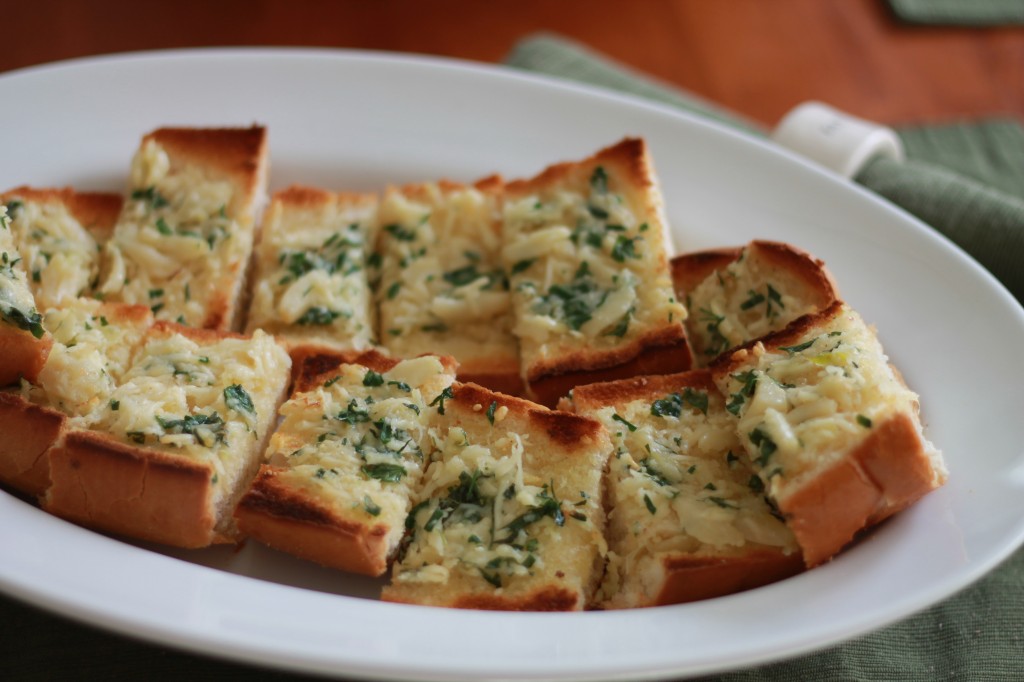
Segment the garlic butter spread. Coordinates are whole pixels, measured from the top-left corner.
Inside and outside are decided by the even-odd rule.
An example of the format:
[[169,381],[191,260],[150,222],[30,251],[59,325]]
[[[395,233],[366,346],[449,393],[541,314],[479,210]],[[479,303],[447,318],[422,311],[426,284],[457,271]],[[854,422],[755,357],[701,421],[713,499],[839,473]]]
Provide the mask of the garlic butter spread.
[[260,261],[258,279],[254,286],[248,325],[250,329],[260,328],[289,340],[318,340],[356,349],[366,349],[374,343],[374,314],[366,270],[375,218],[375,200],[371,197],[335,198],[325,194],[326,200],[315,205],[291,204],[284,198],[275,198],[270,207],[258,249]]
[[615,172],[599,165],[593,169],[586,184],[580,187],[554,187],[524,196],[507,199],[504,212],[506,236],[503,259],[510,276],[517,317],[515,332],[520,339],[525,366],[579,349],[599,350],[617,347],[651,330],[685,319],[686,311],[675,298],[665,261],[664,225],[651,223],[661,213],[639,204],[640,200],[618,188],[626,180],[615,177]]
[[43,310],[69,302],[80,296],[89,294],[98,274],[99,251],[96,241],[62,203],[29,201],[14,197],[7,204],[11,225],[22,259],[22,265],[29,277],[29,284],[39,309]]
[[392,354],[407,357],[441,348],[463,362],[490,357],[498,358],[517,357],[517,345],[511,333],[512,322],[511,303],[506,274],[501,265],[500,205],[497,193],[472,187],[445,187],[428,183],[407,191],[390,189],[382,200],[378,242],[382,263],[379,293],[381,342]]
[[268,428],[274,423],[276,404],[289,379],[290,361],[284,350],[268,335],[258,331],[250,338],[225,338],[209,343],[199,343],[179,333],[151,334],[139,350],[121,384],[114,389],[98,420],[91,428],[112,434],[127,443],[177,454],[211,466],[214,482],[223,491],[233,491]]
[[318,502],[344,517],[357,519],[364,524],[388,526],[389,546],[395,544],[403,531],[402,523],[409,508],[411,491],[417,487],[433,448],[428,434],[427,404],[454,379],[434,355],[405,360],[383,374],[359,365],[340,365],[337,374],[313,390],[295,395],[281,407],[282,424],[271,440],[266,456],[270,464],[283,470],[277,479],[316,498]]
[[4,325],[29,332],[38,339],[44,335],[42,317],[36,308],[35,300],[29,288],[23,264],[11,230],[11,219],[8,214],[8,208],[0,203],[0,320]]
[[640,399],[618,407],[606,406],[591,414],[605,425],[616,448],[609,464],[608,483],[612,511],[609,518],[610,561],[605,593],[617,595],[622,584],[638,583],[645,561],[662,554],[720,555],[755,545],[795,551],[795,540],[785,524],[775,515],[763,496],[764,485],[745,460],[735,426],[719,393],[687,387],[655,399]]
[[233,208],[239,202],[232,182],[210,178],[201,166],[188,164],[175,168],[165,150],[154,140],[145,142],[133,159],[131,172],[132,190],[116,226],[113,237],[105,246],[105,266],[99,293],[117,300],[150,306],[156,317],[194,326],[202,326],[215,300],[232,300],[236,295],[232,282],[244,274],[253,239],[252,217],[235,215]]

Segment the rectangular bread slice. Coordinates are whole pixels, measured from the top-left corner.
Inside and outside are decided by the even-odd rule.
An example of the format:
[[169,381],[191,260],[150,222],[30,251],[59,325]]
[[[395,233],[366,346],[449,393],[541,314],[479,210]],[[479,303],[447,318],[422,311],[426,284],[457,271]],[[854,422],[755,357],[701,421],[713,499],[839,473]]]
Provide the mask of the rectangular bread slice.
[[390,584],[383,589],[382,598],[388,601],[474,609],[563,611],[582,609],[590,603],[600,579],[605,555],[601,478],[611,449],[607,434],[598,422],[569,413],[557,412],[471,384],[456,384],[431,403],[440,451],[426,472],[424,483],[406,523],[409,532],[400,561],[395,563]]
[[918,399],[890,364],[873,330],[843,302],[837,301],[824,311],[800,318],[785,329],[722,357],[711,366],[717,386],[728,397],[727,410],[735,417],[743,446],[768,495],[786,519],[802,549],[808,567],[827,561],[853,539],[856,533],[905,508],[944,482],[947,474],[940,454],[924,436],[918,414]]
[[35,382],[22,381],[19,391],[0,394],[0,431],[12,436],[0,455],[0,481],[28,495],[41,496],[49,484],[49,449],[69,427],[86,428],[108,405],[114,390],[126,373],[132,357],[143,336],[152,324],[152,315],[147,307],[99,302],[93,299],[72,299],[65,307],[50,309],[43,317],[43,326],[52,333],[53,345]]
[[400,542],[413,493],[435,448],[429,434],[428,404],[454,381],[455,365],[450,358],[429,355],[402,361],[371,351],[344,355],[307,358],[292,398],[281,407],[283,422],[272,438],[257,478],[236,508],[235,515],[241,532],[272,547],[330,567],[373,576],[383,575]]
[[836,287],[823,262],[795,247],[784,243],[756,240],[741,248],[706,251],[675,257],[672,262],[672,274],[677,295],[685,302],[690,315],[686,321],[687,333],[696,366],[705,366],[722,354],[749,341],[781,329],[798,317],[825,309],[837,299]]
[[686,311],[673,290],[668,261],[671,242],[652,162],[642,139],[627,139],[582,161],[551,166],[535,178],[510,183],[506,188],[504,264],[510,276],[516,319],[515,333],[520,339],[523,374],[532,397],[545,405],[553,405],[575,385],[647,374],[667,373],[689,369],[690,359],[683,327]]
[[803,570],[803,561],[796,540],[763,497],[763,484],[744,457],[734,424],[709,373],[698,370],[679,374],[644,377],[576,387],[571,401],[577,412],[597,419],[609,430],[615,450],[608,469],[607,484],[609,562],[602,588],[602,606],[608,609],[644,607],[705,599],[765,585]]
[[274,194],[265,218],[256,252],[252,294],[246,327],[248,334],[259,328],[272,334],[289,349],[305,346],[361,350],[369,348],[375,341],[375,313],[367,275],[367,261],[374,244],[377,200],[375,195],[335,193],[313,188],[294,186]]
[[34,381],[46,360],[53,340],[45,331],[42,324],[42,318],[30,289],[26,272],[11,227],[11,222],[6,205],[0,203],[0,386],[12,385],[22,379]]
[[42,311],[64,304],[78,297],[92,295],[99,275],[100,261],[99,246],[110,236],[124,201],[118,194],[77,192],[70,188],[56,189],[42,189],[19,187],[0,194],[0,201],[6,204],[13,232],[37,307]]
[[502,392],[520,394],[518,343],[511,332],[513,320],[508,282],[501,263],[501,201],[503,184],[500,178],[490,177],[468,186],[446,181],[388,189],[381,203],[378,248],[382,257],[381,278],[378,290],[381,342],[393,356],[408,357],[434,352],[450,354],[459,361],[459,380],[476,382]]
[[240,301],[257,228],[257,218],[264,199],[267,169],[266,129],[255,126],[248,128],[163,128],[146,135],[132,162],[130,195],[110,240],[106,245],[99,293],[109,300],[148,305],[159,319],[224,331],[238,328],[241,309]]
[[124,377],[88,428],[70,430],[50,454],[50,486],[42,503],[46,510],[83,525],[135,538],[192,548],[237,538],[230,511],[258,468],[259,457],[276,420],[276,412],[290,379],[290,358],[271,336],[258,332],[249,338],[158,321],[146,336]]

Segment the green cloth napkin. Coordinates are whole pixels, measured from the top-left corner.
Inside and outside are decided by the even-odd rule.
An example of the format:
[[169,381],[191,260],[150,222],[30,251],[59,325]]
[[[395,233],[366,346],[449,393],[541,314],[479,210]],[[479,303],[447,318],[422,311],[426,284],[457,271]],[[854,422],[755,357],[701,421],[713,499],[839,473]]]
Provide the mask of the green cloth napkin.
[[[887,159],[874,159],[855,180],[904,208],[948,236],[994,273],[1020,300],[1024,300],[1024,166],[1024,130],[1013,121],[996,121],[950,126],[905,128],[898,131],[905,144],[909,160],[901,164]],[[777,682],[781,680],[867,681],[998,680],[1024,680],[1024,550],[1019,551],[995,571],[954,597],[904,621],[821,652],[778,663],[703,679],[724,682]],[[712,104],[635,73],[586,48],[556,36],[540,35],[520,42],[505,61],[511,66],[647,97],[761,135],[759,128]]]
[[[897,129],[905,144],[909,161],[902,164],[875,158],[855,179],[860,183],[897,204],[946,235],[995,275],[1020,301],[1024,301],[1024,197],[1024,128],[1009,119],[966,124]],[[518,68],[621,91],[681,108],[757,135],[766,134],[757,125],[693,95],[669,87],[626,68],[582,46],[554,35],[540,35],[521,41],[507,58],[505,63]]]
[[968,26],[996,26],[1010,24],[1024,24],[1024,0],[888,0],[891,9],[900,19],[909,23]]

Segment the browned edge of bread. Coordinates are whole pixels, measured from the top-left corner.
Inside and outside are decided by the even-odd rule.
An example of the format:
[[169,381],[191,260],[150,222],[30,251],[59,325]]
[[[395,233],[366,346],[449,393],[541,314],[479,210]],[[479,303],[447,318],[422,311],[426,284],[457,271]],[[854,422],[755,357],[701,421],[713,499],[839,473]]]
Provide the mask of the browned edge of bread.
[[627,137],[614,144],[604,148],[584,160],[563,162],[548,166],[539,174],[531,178],[514,180],[506,184],[506,191],[510,194],[526,194],[556,184],[589,164],[596,162],[617,164],[637,189],[646,189],[653,185],[652,174],[650,170],[650,158],[643,138]]
[[23,378],[31,382],[35,382],[46,361],[53,343],[52,336],[48,333],[37,339],[31,332],[15,328],[4,323],[0,327],[0,360],[0,387],[17,383]]
[[61,412],[29,402],[15,393],[0,392],[0,432],[6,442],[0,450],[0,481],[14,489],[31,496],[38,497],[44,494],[50,482],[49,450],[59,439],[65,429],[66,417]]
[[122,208],[124,199],[120,194],[101,192],[79,192],[70,187],[58,188],[36,188],[28,186],[19,186],[0,194],[0,203],[16,198],[39,203],[62,203],[77,221],[101,244],[109,239]]
[[682,301],[686,301],[686,295],[717,270],[723,269],[738,258],[742,252],[742,247],[734,247],[708,250],[679,255],[671,259],[670,264],[674,288],[678,299]]
[[[404,360],[390,356],[373,349],[362,351],[332,351],[317,347],[304,347],[297,357],[293,355],[294,380],[292,394],[313,390],[338,374],[336,369],[343,364],[358,364],[380,373],[388,371]],[[438,359],[446,371],[454,372],[457,366],[455,359],[449,356],[437,355]]]
[[477,384],[494,391],[512,396],[523,397],[525,386],[519,371],[518,365],[503,367],[495,363],[490,366],[480,362],[478,366],[470,365],[460,365],[457,378],[460,382]]
[[221,540],[215,532],[216,519],[208,502],[211,494],[213,471],[211,466],[169,453],[123,443],[106,434],[73,429],[50,452],[51,486],[42,501],[44,509],[53,514],[88,527],[139,539],[188,548],[200,548]]
[[286,469],[262,464],[255,479],[234,510],[234,517],[241,532],[273,548],[328,567],[371,576],[381,576],[387,569],[386,527],[380,524],[371,526],[346,520],[288,484],[282,485],[276,477]]
[[630,344],[598,355],[582,350],[531,373],[527,376],[530,394],[540,403],[549,406],[555,406],[560,398],[577,386],[644,375],[670,374],[688,370],[692,365],[692,356],[681,323],[677,326],[666,327],[637,338]]
[[798,551],[787,555],[780,550],[765,549],[734,557],[694,557],[678,555],[662,557],[662,568],[666,577],[661,589],[650,605],[655,606],[684,603],[723,596],[767,585],[796,575],[805,569],[803,557]]
[[[873,427],[870,435],[844,458],[777,504],[802,548],[807,567],[813,567],[827,561],[853,540],[856,534],[912,504],[935,488],[933,468],[915,420],[916,414],[901,413]],[[849,310],[844,302],[837,300],[824,310],[798,318],[784,329],[748,343],[716,360],[709,368],[716,377],[733,372],[755,345],[759,343],[770,349],[793,344],[817,328]]]

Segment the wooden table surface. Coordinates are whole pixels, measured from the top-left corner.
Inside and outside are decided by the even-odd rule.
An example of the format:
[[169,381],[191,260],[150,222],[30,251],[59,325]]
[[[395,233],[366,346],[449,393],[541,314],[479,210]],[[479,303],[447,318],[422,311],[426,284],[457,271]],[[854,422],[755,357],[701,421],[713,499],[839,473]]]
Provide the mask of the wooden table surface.
[[772,126],[791,107],[810,98],[825,101],[854,114],[886,123],[937,122],[992,115],[1010,115],[1024,120],[1024,28],[937,28],[903,24],[893,16],[884,0],[180,0],[173,3],[118,0],[35,0],[27,2],[0,1],[0,71],[75,57],[136,50],[225,45],[321,46],[412,52],[498,62],[520,38],[542,29],[574,38],[620,61]]

